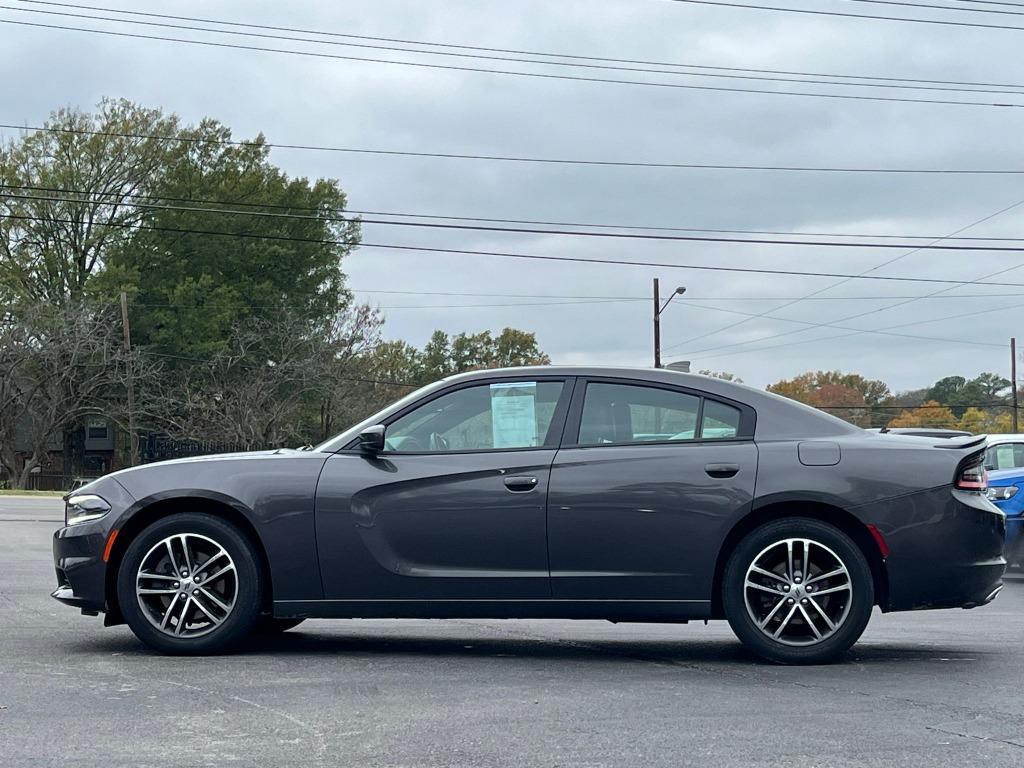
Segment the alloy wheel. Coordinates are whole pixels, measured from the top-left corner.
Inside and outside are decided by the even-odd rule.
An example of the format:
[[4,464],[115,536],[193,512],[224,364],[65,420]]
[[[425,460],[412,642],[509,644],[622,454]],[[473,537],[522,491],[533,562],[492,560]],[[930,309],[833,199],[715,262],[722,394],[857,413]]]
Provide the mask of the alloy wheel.
[[142,559],[136,578],[136,594],[140,608],[149,622],[161,632],[172,637],[191,638],[202,636],[218,628],[232,613],[239,591],[238,574],[233,560],[224,547],[211,538],[193,533],[181,533],[166,537],[152,547]]
[[806,646],[818,644],[835,634],[847,619],[853,596],[852,579],[845,563],[833,550],[810,538],[787,538],[769,545],[755,557],[746,572],[744,583],[744,599],[748,615],[760,631],[773,641],[792,646]]

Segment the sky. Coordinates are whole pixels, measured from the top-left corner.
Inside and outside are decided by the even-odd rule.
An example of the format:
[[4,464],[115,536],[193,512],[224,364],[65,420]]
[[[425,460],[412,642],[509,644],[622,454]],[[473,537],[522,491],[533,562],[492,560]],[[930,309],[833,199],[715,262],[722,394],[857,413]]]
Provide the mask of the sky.
[[[0,122],[36,126],[61,105],[91,109],[102,97],[121,97],[178,114],[188,123],[215,116],[243,140],[262,132],[273,143],[466,154],[710,164],[930,168],[1024,168],[1024,109],[821,98],[614,84],[447,70],[182,44],[0,23]],[[955,251],[713,243],[423,229],[366,224],[365,242],[703,266],[974,280],[1005,269],[989,286],[791,276],[678,268],[588,264],[363,248],[342,265],[358,298],[383,308],[386,336],[422,345],[436,328],[452,333],[517,327],[533,332],[556,364],[652,365],[651,283],[658,276],[664,293],[686,286],[661,317],[664,359],[692,361],[693,369],[729,370],[756,387],[809,370],[838,369],[885,380],[895,390],[923,387],[948,374],[1009,373],[1008,337],[1024,329],[1024,252]],[[962,233],[975,237],[1024,237],[1024,175],[851,174],[548,165],[274,149],[271,159],[294,176],[338,178],[353,210],[633,226],[943,237],[1019,202],[1023,203]],[[654,0],[300,0],[286,4],[261,0],[135,2],[91,0],[98,7],[420,41],[700,65],[987,83],[1021,83],[1024,32],[808,15]],[[72,9],[4,0],[0,20],[56,24],[404,61],[730,87],[1024,103],[1024,83],[1015,95],[847,87],[561,68],[161,29],[29,13]],[[932,11],[831,0],[783,0],[787,7],[1024,26],[1024,16]]]

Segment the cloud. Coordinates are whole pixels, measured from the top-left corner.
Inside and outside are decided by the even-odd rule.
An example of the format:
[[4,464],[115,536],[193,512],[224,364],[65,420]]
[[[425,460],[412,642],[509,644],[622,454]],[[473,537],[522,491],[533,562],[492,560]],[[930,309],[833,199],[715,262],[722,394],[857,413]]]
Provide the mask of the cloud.
[[[561,157],[819,165],[934,167],[1024,167],[1019,136],[1024,110],[881,103],[579,83],[299,57],[0,25],[0,66],[19,75],[6,79],[2,122],[37,123],[59,105],[91,106],[102,96],[122,96],[179,113],[190,122],[207,115],[226,121],[240,138],[262,132],[273,142]],[[663,226],[944,235],[1024,197],[1018,177],[798,174],[569,167],[385,157],[275,150],[273,159],[293,174],[340,178],[354,209]],[[656,2],[479,2],[411,3],[394,0],[342,4],[323,1],[288,5],[236,0],[211,7],[197,1],[174,4],[172,13],[373,35],[521,49],[784,70],[1003,82],[1015,69],[1019,33],[799,16]],[[648,296],[652,277],[689,287],[663,319],[665,346],[694,339],[666,356],[696,352],[694,366],[733,370],[750,383],[762,384],[809,369],[839,368],[885,379],[896,388],[922,386],[946,374],[1006,369],[1008,354],[997,348],[868,334],[777,347],[773,345],[837,336],[843,332],[821,328],[758,342],[799,326],[766,316],[717,333],[741,319],[694,299],[729,297],[715,305],[757,314],[782,303],[763,298],[800,296],[836,282],[829,279],[552,263],[362,249],[344,265],[355,289]],[[534,331],[556,362],[648,364],[651,358],[650,305],[642,301],[572,306],[387,310],[387,334],[421,344],[434,328],[456,331],[511,325]],[[473,249],[856,273],[900,255],[890,250],[815,249],[422,231],[366,225],[365,240]],[[824,323],[875,307],[879,313],[848,322],[863,329],[937,318],[939,322],[906,328],[908,334],[1002,344],[1015,330],[1009,311],[943,321],[950,315],[1024,302],[1005,298],[929,299],[885,312],[896,301],[807,300],[780,311],[778,317]],[[1024,261],[1024,255],[924,251],[908,256],[876,273],[969,279]],[[856,280],[823,294],[836,297],[925,294],[942,286]],[[1024,229],[1024,207],[971,230],[972,235],[1014,236]],[[484,299],[364,295],[383,306],[488,302]],[[434,59],[387,52],[265,41],[266,45],[399,59]],[[1024,288],[964,289],[950,293],[1023,293]],[[751,86],[751,82],[707,78],[708,85]],[[541,67],[494,62],[483,65],[543,71]],[[886,94],[918,97],[934,92],[893,90]],[[1024,284],[1024,268],[1000,279]],[[0,18],[30,19],[30,14],[0,11]],[[992,96],[953,93],[946,97],[983,100]],[[805,84],[775,83],[775,87],[815,89]]]

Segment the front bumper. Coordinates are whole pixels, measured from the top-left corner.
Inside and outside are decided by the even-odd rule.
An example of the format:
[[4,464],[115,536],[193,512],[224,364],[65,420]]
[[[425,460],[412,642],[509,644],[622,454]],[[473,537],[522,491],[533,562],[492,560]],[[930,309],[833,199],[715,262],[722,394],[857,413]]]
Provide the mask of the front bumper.
[[97,520],[61,528],[54,533],[52,548],[58,588],[50,594],[55,600],[90,613],[107,610],[107,564],[104,560],[104,554],[111,536],[116,534],[117,527],[123,515],[135,501],[116,480],[107,476],[88,485],[89,491],[104,498],[112,507],[108,514]]
[[53,540],[53,554],[58,586],[51,596],[62,603],[88,611],[105,611],[105,600],[106,564],[102,557],[107,537],[106,532],[94,524],[85,525],[62,528],[55,532]]
[[952,607],[972,608],[989,602],[998,594],[1006,566],[1004,543],[1006,536],[1006,516],[979,493],[958,490],[945,486],[897,498],[859,511],[864,522],[876,525],[889,545],[890,554],[885,563],[888,583],[888,596],[881,608],[892,611]]

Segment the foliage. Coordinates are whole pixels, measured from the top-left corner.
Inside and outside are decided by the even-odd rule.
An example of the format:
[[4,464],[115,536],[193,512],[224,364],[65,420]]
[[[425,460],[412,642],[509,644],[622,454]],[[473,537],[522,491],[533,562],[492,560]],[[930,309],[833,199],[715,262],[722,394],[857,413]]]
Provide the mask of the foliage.
[[[163,201],[203,200],[202,207],[170,203],[143,210],[138,232],[113,252],[105,282],[108,296],[125,289],[132,294],[132,330],[137,342],[169,355],[203,359],[226,348],[231,329],[251,318],[286,312],[322,319],[328,324],[351,303],[340,265],[360,239],[359,222],[342,217],[347,198],[335,180],[291,178],[269,161],[269,149],[262,136],[243,144],[224,144],[233,139],[229,128],[209,119],[178,132],[181,142],[172,142],[163,170],[151,185],[151,194]],[[208,211],[211,205],[226,212]]]
[[985,406],[1001,399],[1010,387],[1010,380],[996,374],[986,372],[973,379],[969,380],[961,376],[950,376],[939,380],[928,390],[927,399],[950,405],[958,416],[962,416],[969,405]]
[[805,373],[788,380],[782,380],[767,387],[768,391],[817,407],[829,410],[832,414],[856,424],[869,427],[871,419],[871,407],[877,406],[890,394],[888,386],[882,381],[868,379],[858,374],[847,374],[837,371],[819,371]]
[[919,427],[955,429],[959,427],[958,419],[950,408],[942,405],[938,401],[928,400],[919,407],[912,410],[905,410],[898,416],[890,421],[888,427]]
[[[56,111],[45,123],[47,130],[28,133],[0,148],[0,186],[10,189],[0,200],[0,300],[47,303],[58,306],[79,301],[85,293],[88,280],[102,270],[109,253],[129,242],[145,213],[134,204],[133,195],[146,191],[154,178],[158,178],[167,160],[167,143],[153,138],[130,138],[172,134],[177,128],[177,118],[163,115],[159,110],[141,108],[123,100],[103,100],[93,116],[71,108]],[[79,131],[94,131],[101,135],[87,135]]]

